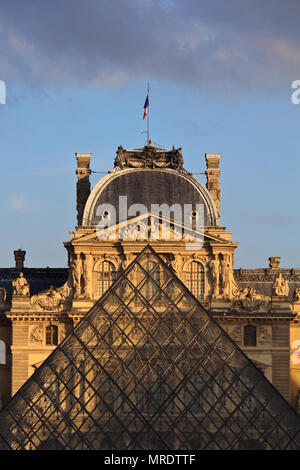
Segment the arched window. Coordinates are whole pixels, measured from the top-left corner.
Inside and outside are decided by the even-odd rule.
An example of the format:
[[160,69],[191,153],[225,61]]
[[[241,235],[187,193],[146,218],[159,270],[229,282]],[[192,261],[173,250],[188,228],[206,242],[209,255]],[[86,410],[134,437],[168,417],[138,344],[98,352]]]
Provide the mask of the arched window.
[[161,272],[160,267],[156,262],[152,261],[146,261],[148,262],[144,265],[145,269],[149,274],[149,276],[143,286],[141,290],[142,295],[146,298],[145,299],[149,301],[157,292],[161,283]]
[[0,340],[0,365],[2,364],[6,364],[6,346],[4,341],[2,340]]
[[46,345],[57,345],[58,343],[58,327],[55,325],[49,325],[47,326],[46,327]]
[[244,346],[256,346],[256,327],[254,326],[248,325],[244,327]]
[[203,265],[199,262],[193,261],[187,266],[186,275],[186,281],[188,289],[192,292],[195,297],[199,299],[204,299],[204,269]]
[[100,265],[98,273],[98,294],[99,298],[103,295],[106,290],[111,286],[116,279],[116,271],[115,267],[112,262],[107,261],[103,261]]

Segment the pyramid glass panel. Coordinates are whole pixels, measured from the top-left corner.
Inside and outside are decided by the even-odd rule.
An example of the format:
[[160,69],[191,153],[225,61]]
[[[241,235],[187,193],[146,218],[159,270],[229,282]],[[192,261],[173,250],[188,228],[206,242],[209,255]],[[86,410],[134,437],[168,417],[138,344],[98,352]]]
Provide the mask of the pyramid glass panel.
[[0,449],[50,449],[158,450],[179,449],[188,450],[209,449],[298,449],[300,445],[300,418],[273,386],[230,338],[153,250],[148,245],[123,274],[106,292],[75,328],[34,373],[0,413]]

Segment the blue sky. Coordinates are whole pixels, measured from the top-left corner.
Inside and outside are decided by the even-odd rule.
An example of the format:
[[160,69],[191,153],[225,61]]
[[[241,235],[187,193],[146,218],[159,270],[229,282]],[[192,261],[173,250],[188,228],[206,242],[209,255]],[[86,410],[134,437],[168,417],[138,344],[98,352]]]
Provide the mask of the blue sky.
[[[300,267],[298,181],[300,173],[299,156],[299,136],[300,106],[291,102],[291,83],[300,77],[300,35],[294,18],[300,9],[295,1],[265,3],[228,1],[198,2],[193,1],[117,0],[113,2],[88,0],[85,4],[75,1],[45,3],[32,0],[25,2],[3,0],[3,14],[0,23],[0,79],[5,80],[7,88],[6,104],[0,106],[1,142],[1,205],[0,260],[3,267],[14,265],[13,250],[21,247],[27,251],[26,266],[67,266],[67,257],[63,242],[67,240],[76,223],[76,165],[75,152],[93,152],[91,167],[95,171],[105,171],[112,168],[117,147],[135,148],[144,145],[145,139],[142,112],[148,80],[150,84],[150,130],[152,141],[166,148],[182,147],[186,169],[195,172],[205,172],[205,153],[221,153],[221,224],[232,232],[232,240],[240,242],[235,257],[235,267],[268,267],[268,256],[281,256],[281,267]],[[93,186],[102,175],[94,173],[91,178]],[[264,15],[268,4],[270,15]]]

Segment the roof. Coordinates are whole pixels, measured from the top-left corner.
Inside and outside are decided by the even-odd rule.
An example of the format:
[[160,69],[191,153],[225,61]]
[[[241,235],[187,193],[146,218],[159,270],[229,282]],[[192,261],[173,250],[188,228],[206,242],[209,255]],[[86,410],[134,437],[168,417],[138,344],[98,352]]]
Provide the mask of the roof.
[[[193,210],[197,210],[196,204],[204,205],[204,226],[217,226],[219,218],[211,195],[204,184],[183,168],[183,158],[180,149],[174,149],[170,151],[162,150],[152,146],[146,146],[142,149],[126,150],[119,146],[115,163],[115,168],[107,175],[100,179],[93,189],[87,201],[84,212],[82,226],[96,226],[103,214],[104,208],[100,214],[97,209],[102,205],[113,207],[116,213],[116,223],[121,222],[127,218],[127,209],[135,204],[142,205],[146,208],[146,212],[155,212],[152,206],[164,204],[170,207],[174,204],[180,205],[182,210],[181,219],[183,220],[184,204],[190,204]],[[120,203],[120,196],[127,197],[125,215],[119,209]],[[137,215],[135,211],[131,216]]]

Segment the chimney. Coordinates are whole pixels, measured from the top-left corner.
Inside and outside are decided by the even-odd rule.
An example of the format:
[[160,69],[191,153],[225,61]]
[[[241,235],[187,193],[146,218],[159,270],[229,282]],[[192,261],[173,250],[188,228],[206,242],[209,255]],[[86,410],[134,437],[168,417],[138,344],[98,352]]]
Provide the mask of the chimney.
[[82,225],[83,214],[86,202],[90,194],[90,182],[89,177],[91,173],[90,166],[90,160],[93,153],[76,153],[77,165],[76,173],[78,178],[77,183],[77,225],[80,226]]
[[268,258],[269,262],[269,266],[271,269],[275,269],[279,268],[280,262],[280,257],[270,257]]
[[221,195],[219,178],[221,171],[219,168],[219,162],[222,154],[215,154],[205,153],[206,165],[207,169],[205,172],[207,179],[206,186],[212,197],[216,208],[218,217],[220,217],[220,199]]
[[15,263],[15,267],[18,269],[22,270],[24,266],[24,263],[26,251],[19,249],[14,251]]

